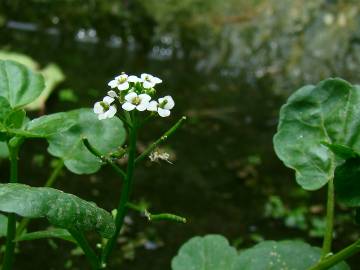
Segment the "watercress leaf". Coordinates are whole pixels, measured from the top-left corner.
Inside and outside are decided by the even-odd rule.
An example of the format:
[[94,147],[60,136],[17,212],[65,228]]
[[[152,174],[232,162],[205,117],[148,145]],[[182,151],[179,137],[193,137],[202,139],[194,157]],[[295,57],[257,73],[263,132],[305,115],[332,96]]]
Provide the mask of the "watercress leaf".
[[200,269],[207,270],[232,269],[232,266],[237,256],[235,248],[231,247],[228,242],[227,239],[220,235],[208,235],[204,237],[197,236],[191,239],[184,244],[180,249],[177,255],[173,258],[172,263],[172,270],[181,270]]
[[42,116],[38,118],[32,120],[25,125],[25,129],[30,135],[30,133],[34,135],[33,137],[37,136],[42,137],[48,137],[53,135],[59,133],[63,132],[67,130],[76,123],[74,119],[68,117],[68,113],[64,112],[59,112],[61,113],[56,113],[48,115]]
[[7,60],[0,60],[0,96],[6,98],[12,108],[19,108],[33,101],[40,95],[44,88],[44,82],[43,77],[39,74],[33,72],[28,68],[16,62]]
[[7,228],[8,220],[7,216],[6,216],[2,214],[0,214],[0,237],[3,237],[7,235]]
[[[287,269],[306,270],[313,265],[317,263],[321,255],[321,248],[313,247],[306,243],[298,241],[282,241],[278,242],[274,241],[264,241],[247,250],[240,252],[240,255],[236,259],[231,270],[270,270]],[[337,265],[329,269],[333,270],[346,270],[350,269],[346,263],[342,262]]]
[[336,168],[335,173],[334,183],[335,187],[335,193],[337,198],[339,202],[347,206],[352,207],[360,207],[360,157],[355,157],[357,158],[352,158],[347,160],[340,166]]
[[25,241],[29,241],[47,238],[56,238],[71,242],[76,243],[76,241],[72,236],[66,229],[56,228],[50,228],[46,230],[33,232],[29,233],[25,233],[15,239],[16,242]]
[[3,123],[7,117],[8,115],[12,110],[9,103],[5,97],[0,96],[0,122]]
[[329,148],[334,154],[340,158],[345,160],[350,158],[359,157],[360,155],[351,148],[345,145],[338,144],[334,144],[324,143],[326,142],[322,143]]
[[48,140],[49,144],[48,151],[50,154],[56,157],[62,158],[66,167],[71,171],[78,174],[90,174],[99,170],[102,164],[100,160],[88,151],[88,149],[82,144],[82,138],[86,137],[93,146],[102,153],[107,154],[110,152],[114,152],[124,143],[126,134],[121,120],[116,117],[104,120],[98,120],[96,114],[90,109],[79,109],[67,113],[69,119],[74,119],[76,124],[66,131],[52,136]]
[[8,128],[14,128],[16,129],[21,128],[24,122],[26,115],[26,114],[25,110],[21,109],[17,110],[14,110],[10,112],[6,118],[5,122],[5,126]]
[[10,213],[15,213],[23,217],[32,218],[46,218],[55,226],[66,229],[77,229],[83,231],[94,230],[101,234],[104,238],[110,238],[113,234],[115,230],[115,226],[114,221],[110,213],[96,206],[95,203],[85,201],[73,195],[52,188],[38,187],[31,187],[27,185],[10,183],[11,184],[0,184],[0,211]]
[[298,90],[290,97],[285,105],[280,109],[280,117],[277,134],[274,137],[274,145],[276,153],[286,166],[295,170],[297,182],[305,189],[310,190],[315,190],[321,188],[333,177],[335,168],[339,161],[331,150],[321,143],[338,144],[352,148],[356,152],[360,150],[360,103],[360,86],[353,86],[344,80],[338,79],[327,79],[314,86],[306,86]]

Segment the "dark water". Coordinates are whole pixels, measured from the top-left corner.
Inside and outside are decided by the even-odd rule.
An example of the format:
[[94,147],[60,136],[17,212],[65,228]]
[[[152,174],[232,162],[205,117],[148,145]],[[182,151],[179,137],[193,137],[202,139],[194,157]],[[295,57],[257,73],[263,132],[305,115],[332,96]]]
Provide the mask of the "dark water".
[[[189,221],[186,225],[167,222],[149,223],[136,213],[129,212],[134,222],[125,235],[134,244],[144,234],[148,240],[162,243],[156,250],[148,250],[141,245],[135,249],[134,260],[125,260],[120,267],[123,251],[117,250],[114,254],[110,269],[147,270],[170,269],[170,262],[183,242],[195,235],[214,234],[223,234],[233,243],[242,238],[241,249],[255,243],[253,235],[260,235],[267,239],[308,238],[303,231],[285,228],[280,222],[264,218],[263,213],[264,205],[269,195],[278,195],[283,197],[285,203],[291,207],[305,201],[307,205],[322,203],[322,191],[303,196],[300,203],[295,199],[299,191],[292,174],[276,157],[272,147],[272,137],[276,130],[278,111],[286,96],[275,95],[270,79],[248,82],[240,77],[230,77],[220,69],[205,73],[197,69],[193,59],[171,57],[150,57],[148,52],[110,47],[103,44],[81,43],[39,33],[3,30],[0,40],[3,48],[29,55],[43,65],[53,61],[60,66],[66,75],[66,80],[58,89],[71,88],[79,98],[79,103],[60,102],[56,91],[47,102],[46,114],[81,107],[90,107],[107,92],[107,81],[122,70],[133,75],[147,72],[159,76],[164,82],[159,88],[160,93],[172,94],[177,105],[171,118],[157,119],[144,128],[140,135],[140,145],[146,145],[159,136],[182,115],[189,115],[189,122],[167,143],[176,156],[173,166],[166,163],[159,164],[146,162],[137,169],[132,197],[134,201],[145,199],[150,202],[152,212],[171,212],[185,216]],[[120,181],[108,167],[93,176],[78,176],[65,171],[56,184],[57,188],[73,193],[85,199],[94,201],[107,210],[115,209],[121,188]],[[64,269],[64,265],[70,258],[73,262],[69,269],[88,269],[84,257],[70,256],[73,245],[55,240],[52,244],[44,240],[20,245],[15,269]],[[37,166],[34,162],[34,156],[46,152],[46,142],[27,142],[21,154],[20,176],[23,182],[35,186],[41,185],[48,176],[51,157],[47,156],[43,166]],[[37,221],[31,224],[30,229],[45,228],[47,222]],[[1,179],[7,178],[7,163],[1,162]],[[310,243],[321,245],[320,239],[310,238]],[[345,241],[347,234],[343,233],[339,238]],[[95,235],[89,235],[95,243]],[[343,243],[339,240],[336,247]]]

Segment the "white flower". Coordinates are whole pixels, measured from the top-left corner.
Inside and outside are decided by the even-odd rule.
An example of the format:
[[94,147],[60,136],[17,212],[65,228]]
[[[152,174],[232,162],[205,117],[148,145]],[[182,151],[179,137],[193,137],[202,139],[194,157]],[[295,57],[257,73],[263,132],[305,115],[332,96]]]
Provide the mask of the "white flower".
[[112,97],[113,98],[119,97],[118,96],[118,95],[115,91],[111,90],[107,92],[108,96]]
[[127,111],[131,111],[135,109],[135,108],[140,111],[143,111],[147,109],[149,102],[151,99],[151,97],[150,96],[146,94],[142,94],[138,95],[137,93],[133,92],[130,93],[125,96],[125,98],[126,102],[122,105],[122,108]]
[[157,84],[161,83],[163,81],[160,78],[153,76],[149,74],[144,73],[142,74],[141,75],[141,81],[143,82],[143,86],[146,90],[147,89],[154,87]]
[[170,115],[170,111],[175,105],[175,103],[172,97],[170,96],[166,96],[162,98],[159,98],[158,101],[158,106],[157,110],[159,115],[162,117],[166,117]]
[[147,108],[148,111],[155,111],[155,113],[158,109],[158,102],[153,100],[154,101],[150,101]]
[[122,73],[122,74],[116,77],[115,78],[115,79],[110,81],[108,84],[111,88],[115,88],[117,87],[120,91],[127,90],[129,88],[128,75],[124,73]]
[[128,82],[137,83],[137,82],[141,82],[142,81],[141,78],[138,77],[134,75],[132,75],[128,77]]
[[115,105],[111,105],[114,100],[114,98],[107,96],[106,95],[103,99],[103,101],[97,102],[95,104],[93,110],[98,116],[98,119],[101,120],[108,118],[111,118],[116,114],[117,110]]
[[171,164],[173,163],[170,160],[170,154],[166,152],[161,152],[157,150],[156,150],[152,152],[151,153],[149,156],[150,161],[153,162],[158,162],[159,160],[163,160]]

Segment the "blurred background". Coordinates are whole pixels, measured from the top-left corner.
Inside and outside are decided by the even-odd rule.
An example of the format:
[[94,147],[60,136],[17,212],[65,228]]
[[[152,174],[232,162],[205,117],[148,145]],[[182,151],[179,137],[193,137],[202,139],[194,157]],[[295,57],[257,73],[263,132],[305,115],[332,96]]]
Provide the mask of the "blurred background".
[[[305,192],[295,182],[293,172],[283,166],[273,151],[272,138],[276,130],[279,109],[289,95],[304,84],[312,84],[331,76],[341,77],[353,83],[359,83],[360,49],[360,2],[355,0],[146,0],[65,0],[61,1],[39,0],[0,0],[0,58],[17,60],[43,73],[47,82],[46,95],[29,109],[33,116],[84,107],[90,107],[107,92],[107,82],[121,72],[139,75],[144,71],[164,79],[157,91],[170,94],[175,98],[176,106],[170,118],[154,120],[140,135],[139,150],[158,137],[182,115],[190,117],[188,123],[164,146],[171,154],[172,164],[146,162],[137,169],[132,201],[148,204],[153,212],[171,212],[187,217],[188,224],[176,224],[169,222],[150,223],[137,213],[129,212],[127,227],[119,241],[121,245],[114,254],[110,269],[147,270],[170,269],[170,262],[183,242],[193,236],[213,233],[225,235],[234,246],[241,250],[265,239],[303,239],[320,247],[323,232],[325,191]],[[19,247],[15,269],[87,269],[85,259],[71,244],[53,240],[40,240],[29,243],[25,242]],[[115,209],[120,191],[119,180],[109,167],[94,175],[74,175],[64,169],[55,187],[95,202],[107,210]],[[45,182],[55,162],[46,152],[47,142],[34,141],[25,145],[21,153],[20,176],[23,183],[39,186]],[[336,222],[335,250],[359,236],[359,228],[354,225],[347,209],[338,206]],[[0,161],[0,178],[7,179],[8,162],[4,159]],[[47,222],[38,221],[31,223],[30,230],[47,227]],[[358,265],[360,259],[355,256],[349,262],[354,266]]]

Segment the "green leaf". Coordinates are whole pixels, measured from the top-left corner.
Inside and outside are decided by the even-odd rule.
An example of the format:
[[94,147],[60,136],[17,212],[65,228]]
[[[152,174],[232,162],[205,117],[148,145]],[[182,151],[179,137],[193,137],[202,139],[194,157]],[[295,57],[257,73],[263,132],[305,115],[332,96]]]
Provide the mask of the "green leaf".
[[62,133],[54,135],[48,139],[49,144],[48,151],[52,155],[63,159],[66,167],[71,171],[78,174],[90,174],[99,170],[102,164],[100,160],[88,151],[82,142],[82,138],[86,137],[94,147],[104,154],[115,151],[124,143],[126,134],[121,120],[117,117],[99,121],[91,109],[79,109],[67,113],[69,119],[74,119],[76,123],[73,127]]
[[[251,248],[241,252],[237,259],[235,261],[232,270],[272,270],[287,269],[306,270],[313,265],[317,263],[321,255],[321,248],[313,247],[306,243],[298,241],[282,241],[278,242],[274,241],[265,241],[258,244]],[[334,270],[344,270],[351,269],[343,262],[329,269]]]
[[280,111],[280,117],[277,134],[274,137],[274,145],[276,153],[286,166],[295,170],[297,182],[305,189],[310,190],[315,190],[321,188],[333,177],[335,168],[338,162],[333,152],[323,145],[323,143],[332,144],[338,144],[353,148],[357,153],[360,149],[360,104],[360,88],[340,79],[328,79],[315,86],[305,86],[294,93]]
[[115,230],[115,225],[111,214],[96,206],[96,204],[88,202],[77,197],[52,188],[36,187],[32,187],[21,184],[0,184],[0,211],[10,213],[15,213],[23,217],[32,218],[46,218],[55,226],[67,229],[78,229],[82,231],[94,230],[101,234],[104,238],[110,238],[113,234]]
[[66,229],[56,228],[49,228],[51,229],[40,231],[39,231],[28,233],[23,234],[15,239],[16,242],[25,241],[29,241],[47,238],[56,238],[71,242],[76,243],[76,241],[72,236]]
[[6,216],[2,214],[0,214],[0,237],[3,237],[7,235],[7,228],[8,220],[7,216]]
[[26,116],[26,112],[22,109],[18,109],[20,110],[14,110],[8,114],[8,115],[5,121],[5,126],[8,128],[13,128],[17,129],[22,127]]
[[186,242],[180,249],[176,257],[173,258],[172,263],[172,270],[215,270],[226,269],[231,270],[234,262],[237,257],[237,253],[235,249],[229,245],[227,239],[220,235],[208,235],[204,237],[195,237]]
[[352,158],[345,161],[345,163],[338,167],[335,171],[334,186],[335,184],[335,193],[337,198],[339,202],[347,206],[352,207],[359,207],[360,205],[360,157]]
[[6,98],[9,102],[12,108],[19,108],[33,101],[40,95],[44,88],[44,82],[43,77],[39,74],[33,73],[31,70],[20,64],[12,61],[4,60],[0,60],[0,95]]
[[9,103],[5,97],[0,96],[0,122],[3,123],[4,123],[7,117],[12,110]]
[[61,113],[56,113],[48,115],[42,116],[38,118],[32,120],[25,125],[25,129],[28,133],[34,135],[30,137],[48,137],[53,135],[59,133],[63,132],[67,130],[76,123],[75,119],[69,118],[69,114],[65,112],[59,112]]

